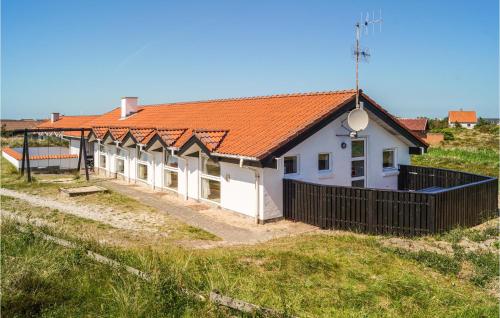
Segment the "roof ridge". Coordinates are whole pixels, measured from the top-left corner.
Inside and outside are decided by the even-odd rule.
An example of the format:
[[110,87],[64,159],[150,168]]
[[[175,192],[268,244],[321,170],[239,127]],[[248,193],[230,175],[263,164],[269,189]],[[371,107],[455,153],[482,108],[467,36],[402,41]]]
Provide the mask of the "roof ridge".
[[139,107],[157,107],[175,105],[179,105],[201,103],[212,103],[216,102],[237,101],[243,100],[266,99],[294,97],[309,96],[328,95],[348,93],[354,93],[357,91],[354,89],[345,89],[347,90],[325,91],[308,92],[300,93],[290,93],[280,94],[266,95],[243,97],[223,98],[215,99],[211,99],[195,101],[176,102],[170,103],[155,104],[143,105],[139,105]]

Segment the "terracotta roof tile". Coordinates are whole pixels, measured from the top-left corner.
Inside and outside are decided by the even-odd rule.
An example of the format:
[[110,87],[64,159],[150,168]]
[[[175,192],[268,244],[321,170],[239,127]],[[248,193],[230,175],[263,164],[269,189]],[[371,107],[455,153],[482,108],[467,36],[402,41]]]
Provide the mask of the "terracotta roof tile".
[[135,139],[136,139],[138,143],[145,144],[154,136],[155,130],[151,128],[132,128],[134,129],[130,129],[130,132]]
[[125,119],[121,119],[119,107],[93,120],[90,124],[97,127],[102,126],[130,127],[148,129],[170,129],[174,127],[185,127],[189,129],[175,142],[174,146],[179,147],[190,138],[190,132],[202,130],[223,130],[228,132],[220,144],[216,145],[218,153],[240,155],[252,157],[261,157],[280,142],[290,138],[319,118],[327,115],[337,108],[354,99],[355,95],[355,90],[342,91],[268,96],[204,101],[140,106],[135,114]]
[[109,129],[109,127],[93,127],[92,130],[95,135],[97,139],[101,139],[105,136]]
[[195,131],[195,133],[194,133],[197,137],[207,148],[209,150],[212,152],[216,150],[220,145],[226,135],[227,135],[228,131],[224,130],[208,130],[204,131]]
[[112,127],[108,129],[111,135],[114,140],[122,141],[126,134],[129,130],[128,128],[122,128]]
[[476,123],[477,121],[476,111],[449,111],[448,114],[449,122],[454,123],[456,122],[461,123]]
[[[78,158],[78,154],[55,154],[53,155],[35,155],[29,156],[30,160],[38,160],[57,159],[61,159]],[[9,147],[6,147],[2,149],[3,152],[17,160],[22,160],[22,153],[16,151]]]
[[[98,118],[98,115],[88,115],[84,116],[61,116],[60,119],[53,123],[49,120],[46,121],[37,126],[37,128],[91,128],[90,122]],[[66,136],[76,137],[80,137],[81,132],[77,131],[66,131],[62,134]],[[89,132],[85,132],[85,136],[88,136]]]
[[398,118],[398,120],[406,126],[409,130],[422,132],[427,130],[427,122],[428,122],[427,118]]
[[185,133],[187,129],[159,129],[158,128],[157,133],[162,140],[169,146],[170,146],[174,145],[177,140]]

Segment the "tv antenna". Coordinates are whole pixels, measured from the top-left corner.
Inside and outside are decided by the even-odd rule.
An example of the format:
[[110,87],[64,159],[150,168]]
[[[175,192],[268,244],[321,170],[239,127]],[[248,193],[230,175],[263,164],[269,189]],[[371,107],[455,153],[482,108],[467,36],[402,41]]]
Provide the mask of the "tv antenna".
[[383,22],[381,10],[378,18],[375,18],[375,15],[372,11],[372,15],[370,19],[369,11],[363,20],[363,13],[361,13],[360,21],[355,24],[355,28],[356,42],[353,54],[355,58],[356,62],[356,109],[360,109],[359,96],[359,63],[360,59],[367,61],[369,60],[370,54],[369,50],[366,48],[360,49],[360,39],[363,32],[367,36],[369,32],[369,26],[372,25],[372,32],[375,32],[375,25],[378,24],[380,28],[380,33],[382,30],[382,22]]

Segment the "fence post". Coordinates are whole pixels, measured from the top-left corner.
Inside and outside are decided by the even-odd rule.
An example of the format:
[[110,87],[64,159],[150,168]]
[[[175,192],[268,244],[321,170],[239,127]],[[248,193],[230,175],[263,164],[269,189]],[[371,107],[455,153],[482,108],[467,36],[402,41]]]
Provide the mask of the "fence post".
[[372,233],[376,232],[376,225],[374,221],[375,212],[376,206],[376,200],[375,195],[376,195],[375,191],[368,190],[367,210],[368,226],[368,231]]
[[436,221],[437,212],[436,210],[435,195],[433,194],[432,193],[429,197],[429,215],[428,224],[430,233],[436,233],[436,225],[435,227]]
[[25,129],[23,141],[23,146],[22,159],[21,172],[21,176],[24,176],[25,166],[26,153],[27,137],[27,129]]

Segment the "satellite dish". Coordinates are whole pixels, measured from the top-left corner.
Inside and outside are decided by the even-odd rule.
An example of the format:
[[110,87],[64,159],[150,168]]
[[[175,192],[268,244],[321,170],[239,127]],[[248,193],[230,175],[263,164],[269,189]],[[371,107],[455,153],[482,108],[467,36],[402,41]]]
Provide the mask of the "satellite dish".
[[364,109],[360,108],[356,108],[351,111],[348,115],[347,122],[350,128],[355,131],[359,131],[363,130],[367,127],[369,120],[368,114],[367,113]]

